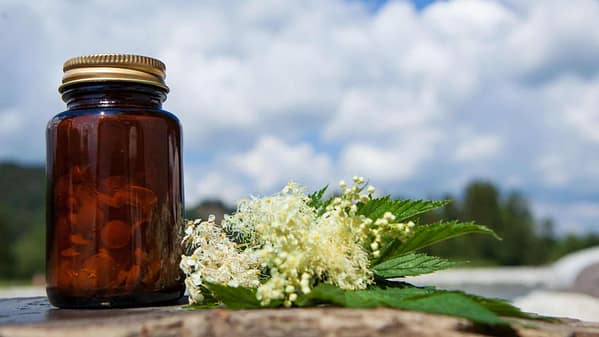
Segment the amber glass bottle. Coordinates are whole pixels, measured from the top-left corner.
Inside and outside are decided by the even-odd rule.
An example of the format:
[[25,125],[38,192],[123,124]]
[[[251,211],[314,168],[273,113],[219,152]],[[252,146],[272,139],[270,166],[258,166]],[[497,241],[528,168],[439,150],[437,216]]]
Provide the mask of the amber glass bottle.
[[47,292],[50,302],[57,307],[80,308],[138,306],[176,300],[182,296],[184,290],[178,263],[181,252],[179,243],[183,222],[183,201],[180,124],[176,117],[162,108],[168,89],[164,83],[165,69],[163,62],[148,57],[116,54],[101,54],[74,58],[65,62],[63,82],[59,90],[68,109],[51,119],[47,128]]

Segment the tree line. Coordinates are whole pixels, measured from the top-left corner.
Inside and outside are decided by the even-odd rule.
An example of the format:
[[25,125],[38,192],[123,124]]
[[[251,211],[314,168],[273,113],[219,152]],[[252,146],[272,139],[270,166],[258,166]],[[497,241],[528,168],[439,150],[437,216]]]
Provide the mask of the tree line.
[[537,219],[534,215],[527,199],[521,193],[514,191],[502,195],[493,183],[486,181],[474,181],[467,185],[461,198],[453,198],[450,194],[444,198],[454,200],[448,206],[424,216],[421,220],[428,223],[444,219],[451,220],[471,221],[491,227],[504,240],[500,241],[488,236],[478,236],[474,235],[446,241],[429,248],[428,252],[435,255],[450,258],[469,260],[474,264],[491,265],[536,265],[548,263],[577,250],[599,245],[599,236],[596,232],[585,235],[570,234],[559,236],[555,233],[556,224],[553,219]]
[[[541,264],[550,262],[564,255],[579,249],[599,245],[599,238],[598,234],[557,236],[554,232],[555,225],[552,219],[536,219],[526,198],[518,192],[511,192],[504,196],[492,182],[474,181],[467,185],[461,197],[445,196],[455,201],[444,208],[426,215],[418,220],[424,222],[432,222],[442,219],[455,219],[465,221],[472,221],[489,226],[504,238],[502,242],[483,236],[470,236],[447,241],[429,248],[429,252],[435,255],[472,261],[472,265],[508,265]],[[45,247],[45,175],[43,166],[25,166],[8,163],[0,163],[0,280],[21,279],[30,279],[32,275],[44,273]],[[207,218],[208,214],[216,214],[218,218],[233,211],[231,207],[217,200],[203,202],[187,211],[187,218]]]

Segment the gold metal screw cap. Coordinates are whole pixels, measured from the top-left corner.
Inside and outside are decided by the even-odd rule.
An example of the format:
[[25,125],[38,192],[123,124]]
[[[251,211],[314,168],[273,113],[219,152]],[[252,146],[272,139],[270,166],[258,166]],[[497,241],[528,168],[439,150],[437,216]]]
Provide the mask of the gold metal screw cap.
[[156,86],[164,89],[168,92],[169,88],[165,83],[166,76],[164,63],[157,59],[145,56],[129,54],[93,54],[89,55],[75,57],[68,60],[64,63],[63,68],[64,72],[59,92],[63,92],[67,86],[78,83],[91,82],[127,81],[147,84]]

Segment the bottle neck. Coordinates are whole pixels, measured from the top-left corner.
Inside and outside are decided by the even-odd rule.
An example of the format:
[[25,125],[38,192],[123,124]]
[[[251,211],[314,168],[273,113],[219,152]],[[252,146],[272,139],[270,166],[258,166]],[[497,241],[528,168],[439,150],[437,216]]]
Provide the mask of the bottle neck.
[[98,83],[86,83],[76,84],[66,87],[62,94],[62,99],[67,105],[67,110],[91,108],[122,107],[131,108],[162,109],[162,104],[166,99],[166,90],[155,86],[131,82],[100,82]]

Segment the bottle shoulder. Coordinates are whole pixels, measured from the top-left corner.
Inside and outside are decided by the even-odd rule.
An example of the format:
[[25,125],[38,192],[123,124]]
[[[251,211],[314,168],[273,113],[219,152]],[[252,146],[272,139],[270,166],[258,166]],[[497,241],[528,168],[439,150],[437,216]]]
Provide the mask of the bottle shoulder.
[[180,121],[178,117],[172,113],[166,110],[160,109],[134,108],[103,107],[99,108],[71,109],[59,113],[50,119],[48,123],[48,127],[59,124],[64,121],[71,120],[71,121],[82,120],[87,120],[91,121],[96,120],[120,120],[124,121],[159,120],[163,120],[180,125]]

